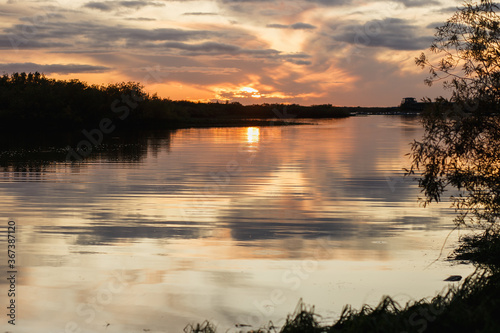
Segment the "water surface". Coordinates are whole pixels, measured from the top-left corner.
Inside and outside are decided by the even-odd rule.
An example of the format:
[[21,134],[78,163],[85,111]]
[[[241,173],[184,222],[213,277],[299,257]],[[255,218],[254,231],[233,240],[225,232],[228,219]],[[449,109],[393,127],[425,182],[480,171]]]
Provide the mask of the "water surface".
[[[255,329],[271,320],[278,326],[301,298],[308,304],[313,304],[326,322],[333,322],[347,302],[358,308],[365,303],[376,305],[383,295],[390,295],[400,302],[433,295],[448,285],[441,280],[452,274],[467,275],[473,269],[440,260],[428,267],[438,257],[445,238],[453,226],[453,214],[446,203],[423,209],[418,203],[419,190],[415,182],[403,177],[402,168],[408,166],[409,143],[424,133],[416,119],[396,116],[369,116],[335,120],[321,120],[318,124],[282,127],[189,129],[129,137],[113,137],[81,163],[67,163],[49,154],[58,148],[48,146],[38,150],[36,162],[26,162],[21,149],[12,149],[4,160],[0,175],[1,220],[15,219],[18,226],[18,323],[16,332],[180,332],[186,324],[210,319],[222,331],[238,331],[234,324],[252,325]],[[456,232],[444,247],[444,257],[456,244]]]

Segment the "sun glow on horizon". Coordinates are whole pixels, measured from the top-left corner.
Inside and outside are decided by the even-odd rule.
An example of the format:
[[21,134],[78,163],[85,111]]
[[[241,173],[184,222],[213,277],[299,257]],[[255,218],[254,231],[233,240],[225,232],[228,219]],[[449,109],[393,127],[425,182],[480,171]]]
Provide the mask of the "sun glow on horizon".
[[261,95],[258,90],[250,87],[244,87],[240,89],[240,91],[247,94],[251,94],[251,97],[256,98],[260,98],[261,96]]

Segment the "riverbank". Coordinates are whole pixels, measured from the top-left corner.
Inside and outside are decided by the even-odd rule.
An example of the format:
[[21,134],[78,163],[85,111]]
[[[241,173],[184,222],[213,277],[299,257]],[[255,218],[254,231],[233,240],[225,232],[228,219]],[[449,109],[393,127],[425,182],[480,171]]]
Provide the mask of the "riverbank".
[[[339,319],[330,326],[322,324],[321,317],[316,314],[313,306],[307,306],[301,300],[296,308],[294,313],[288,316],[283,327],[274,327],[272,323],[267,326],[251,332],[266,333],[270,332],[291,333],[380,332],[482,332],[500,332],[500,318],[497,313],[500,303],[500,233],[486,233],[464,237],[460,246],[454,252],[449,259],[458,261],[469,260],[477,266],[476,271],[462,282],[433,297],[410,302],[404,305],[400,305],[389,296],[385,297],[377,306],[373,308],[367,305],[358,310],[345,306]],[[184,331],[191,333],[216,333],[218,328],[207,321],[201,324],[188,325]]]
[[91,85],[78,80],[56,80],[39,73],[15,73],[0,76],[0,127],[1,131],[12,131],[29,134],[31,131],[40,130],[47,132],[60,132],[76,130],[89,130],[99,127],[102,122],[120,130],[173,129],[193,127],[251,126],[286,125],[291,119],[332,118],[343,118],[358,114],[364,115],[373,114],[398,114],[401,110],[396,107],[356,107],[336,106],[328,104],[304,106],[295,104],[265,104],[243,105],[237,102],[223,101],[207,102],[175,101],[147,93],[141,83],[131,82],[103,85]]
[[222,101],[208,102],[175,101],[147,93],[141,83],[127,82],[97,86],[77,80],[56,80],[39,73],[14,73],[0,77],[0,128],[26,132],[38,129],[55,132],[98,128],[103,122],[108,127],[127,129],[165,129],[208,126],[241,126],[284,125],[287,119],[300,118],[340,118],[350,116],[351,108],[333,106],[329,104],[308,106],[277,104],[243,105],[237,102]]

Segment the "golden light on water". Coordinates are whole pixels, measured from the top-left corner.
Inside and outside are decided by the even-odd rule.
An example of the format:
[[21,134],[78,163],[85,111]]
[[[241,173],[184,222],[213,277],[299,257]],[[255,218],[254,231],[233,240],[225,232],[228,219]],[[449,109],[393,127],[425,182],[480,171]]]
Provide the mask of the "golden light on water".
[[[6,211],[15,212],[24,227],[19,236],[29,239],[19,252],[25,267],[20,289],[30,291],[18,299],[23,315],[22,332],[54,332],[70,323],[79,330],[115,333],[131,328],[135,331],[156,330],[167,321],[173,331],[181,331],[191,319],[220,318],[220,328],[231,331],[235,321],[257,312],[254,302],[261,304],[273,290],[281,290],[286,301],[265,318],[256,317],[254,326],[265,320],[281,320],[291,311],[290,306],[305,295],[327,316],[341,311],[345,303],[359,308],[364,304],[376,305],[384,294],[394,295],[400,303],[428,296],[444,287],[443,278],[452,274],[469,275],[474,267],[452,267],[438,262],[424,270],[439,254],[449,225],[453,226],[446,208],[431,207],[423,210],[415,199],[419,189],[399,178],[408,142],[423,135],[418,121],[400,118],[372,116],[322,121],[315,130],[310,126],[270,127],[231,127],[204,129],[183,129],[148,146],[140,163],[87,163],[76,168],[54,163],[34,183],[28,173],[0,172],[0,200]],[[48,194],[25,209],[35,187]],[[227,319],[219,313],[223,308],[235,309]],[[41,323],[41,317],[55,318]],[[15,183],[17,196],[11,195]],[[95,313],[95,320],[85,320]],[[157,154],[147,153],[155,147]],[[208,301],[195,303],[201,297]]]
[[248,143],[252,143],[259,142],[260,133],[260,129],[256,127],[248,127],[247,130],[247,141]]

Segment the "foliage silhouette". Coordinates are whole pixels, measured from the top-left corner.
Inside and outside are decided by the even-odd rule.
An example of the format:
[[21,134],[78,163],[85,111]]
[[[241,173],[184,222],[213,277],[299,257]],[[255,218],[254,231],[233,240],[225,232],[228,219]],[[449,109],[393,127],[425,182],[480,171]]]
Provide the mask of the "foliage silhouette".
[[58,131],[98,126],[101,119],[107,118],[119,122],[121,128],[166,128],[192,126],[235,125],[266,125],[251,119],[298,118],[327,118],[346,117],[350,115],[350,108],[338,107],[330,105],[303,106],[297,105],[276,105],[266,104],[245,106],[237,102],[229,103],[200,103],[188,101],[174,101],[146,93],[143,86],[134,82],[127,82],[98,86],[75,80],[66,81],[51,79],[42,74],[36,73],[20,73],[6,74],[0,77],[0,127],[21,131],[34,128]]
[[444,79],[444,86],[453,92],[449,99],[440,97],[422,117],[425,133],[422,139],[413,143],[411,149],[412,164],[407,173],[414,174],[419,171],[419,184],[425,196],[423,200],[425,204],[435,201],[440,201],[442,195],[447,188],[453,188],[456,193],[451,196],[451,200],[458,213],[456,220],[457,226],[479,227],[498,231],[498,220],[500,213],[500,121],[497,115],[500,101],[500,18],[497,14],[498,6],[489,0],[481,0],[480,4],[468,1],[441,27],[437,29],[436,37],[430,51],[444,55],[437,64],[432,64],[427,56],[423,54],[415,60],[418,66],[430,68],[430,77],[425,81],[430,84]]
[[423,53],[416,60],[416,64],[423,68],[429,68],[430,75],[425,82],[430,85],[437,81],[443,80],[444,87],[452,90],[452,96],[450,100],[463,106],[471,102],[478,103],[482,112],[492,111],[496,112],[500,99],[500,18],[497,14],[498,6],[490,0],[482,0],[478,3],[467,0],[461,8],[442,26],[438,28],[430,50],[441,57],[437,64],[433,64],[429,58]]

